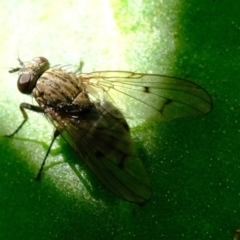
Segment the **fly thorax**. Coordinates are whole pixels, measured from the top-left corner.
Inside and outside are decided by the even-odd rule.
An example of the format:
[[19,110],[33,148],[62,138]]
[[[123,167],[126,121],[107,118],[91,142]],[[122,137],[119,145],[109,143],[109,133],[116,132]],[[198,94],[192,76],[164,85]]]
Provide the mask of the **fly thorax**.
[[59,108],[66,105],[71,105],[76,98],[83,92],[83,87],[81,81],[72,73],[64,70],[60,68],[51,68],[42,74],[38,81],[34,90],[33,91],[33,95],[37,102],[42,106],[49,106]]

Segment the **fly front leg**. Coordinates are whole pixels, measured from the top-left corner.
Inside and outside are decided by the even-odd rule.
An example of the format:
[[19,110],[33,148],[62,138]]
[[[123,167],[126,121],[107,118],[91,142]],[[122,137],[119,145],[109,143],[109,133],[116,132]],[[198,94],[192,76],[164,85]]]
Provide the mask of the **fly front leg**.
[[45,164],[47,158],[49,154],[53,144],[57,137],[59,136],[60,132],[57,130],[55,130],[53,136],[52,140],[50,144],[46,154],[40,168],[36,178],[37,182],[38,181],[40,180],[41,174],[43,170],[43,168]]
[[12,134],[6,135],[4,136],[8,137],[12,137],[21,129],[28,119],[28,116],[26,111],[25,110],[25,109],[40,113],[44,113],[44,109],[38,106],[33,105],[26,103],[21,103],[19,107],[20,107],[20,110],[23,116],[23,120],[22,122],[19,126]]

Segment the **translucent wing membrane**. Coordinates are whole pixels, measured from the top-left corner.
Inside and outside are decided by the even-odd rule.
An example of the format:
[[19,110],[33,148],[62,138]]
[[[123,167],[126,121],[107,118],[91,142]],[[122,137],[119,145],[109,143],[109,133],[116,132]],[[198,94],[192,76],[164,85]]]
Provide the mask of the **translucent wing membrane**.
[[141,121],[151,118],[162,120],[170,120],[174,118],[195,115],[206,114],[212,109],[212,102],[208,93],[202,88],[196,84],[186,80],[167,76],[119,71],[100,71],[87,74],[82,74],[80,77],[82,81],[86,84],[86,89],[91,97],[95,100],[103,98],[111,102],[124,113],[126,118],[136,118]]
[[[141,203],[149,200],[152,194],[152,190],[150,186],[150,182],[141,161],[133,149],[129,128],[123,116],[120,117],[121,113],[116,109],[114,110],[119,112],[118,119],[104,109],[110,107],[108,102],[106,107],[104,102],[91,107],[87,113],[76,115],[73,118],[66,114],[65,113],[57,112],[53,109],[47,109],[47,115],[54,124],[57,129],[65,129],[60,133],[65,139],[78,153],[92,171],[106,187],[119,197],[130,202]],[[68,123],[64,125],[61,123]]]

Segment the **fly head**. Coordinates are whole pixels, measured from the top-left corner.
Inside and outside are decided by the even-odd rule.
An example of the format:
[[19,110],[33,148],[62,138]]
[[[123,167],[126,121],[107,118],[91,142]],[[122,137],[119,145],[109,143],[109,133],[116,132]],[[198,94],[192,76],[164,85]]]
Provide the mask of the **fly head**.
[[49,63],[47,59],[43,57],[37,57],[32,60],[28,62],[24,63],[20,62],[21,66],[22,65],[18,72],[19,74],[18,82],[17,83],[19,91],[24,94],[31,94],[39,78],[45,71],[49,69]]

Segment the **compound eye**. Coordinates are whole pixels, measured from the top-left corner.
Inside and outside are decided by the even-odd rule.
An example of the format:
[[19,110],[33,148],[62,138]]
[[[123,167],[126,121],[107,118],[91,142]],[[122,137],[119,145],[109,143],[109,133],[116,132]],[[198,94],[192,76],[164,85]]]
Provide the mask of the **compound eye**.
[[40,66],[38,72],[40,75],[44,72],[49,69],[49,65],[50,65],[48,61],[45,57],[37,57],[32,60],[34,62],[39,66]]
[[48,60],[44,57],[37,57],[39,58],[41,63],[48,63]]
[[20,92],[26,94],[30,94],[32,90],[33,89],[29,89],[31,81],[31,75],[29,74],[24,74],[19,76],[17,85]]

